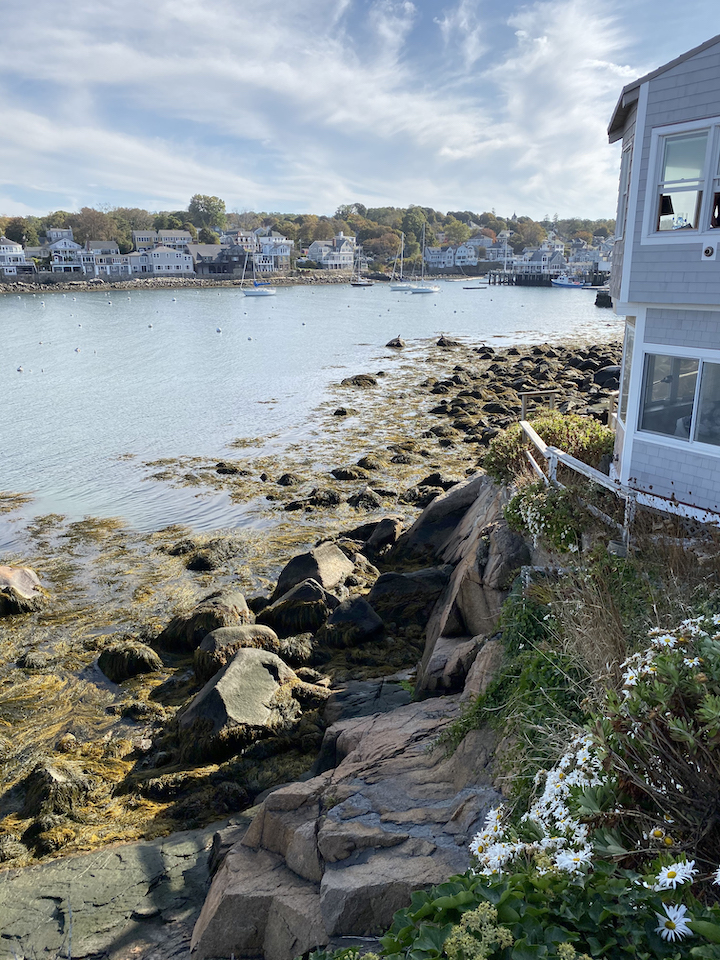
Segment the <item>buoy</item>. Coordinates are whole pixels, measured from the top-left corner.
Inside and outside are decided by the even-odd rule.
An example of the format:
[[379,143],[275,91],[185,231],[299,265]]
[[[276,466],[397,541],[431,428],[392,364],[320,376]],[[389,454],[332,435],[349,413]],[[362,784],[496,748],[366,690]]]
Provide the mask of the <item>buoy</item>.
[[221,327],[220,329],[219,326],[216,330],[217,333],[222,333]]
[[153,326],[154,325],[150,324],[149,323],[148,328],[152,328]]
[[17,368],[17,372],[24,372],[22,366],[20,366]]
[[76,348],[74,352],[78,353],[80,352],[80,348],[78,348],[80,347]]
[[252,340],[252,337],[249,337],[247,338],[249,342],[250,341]]

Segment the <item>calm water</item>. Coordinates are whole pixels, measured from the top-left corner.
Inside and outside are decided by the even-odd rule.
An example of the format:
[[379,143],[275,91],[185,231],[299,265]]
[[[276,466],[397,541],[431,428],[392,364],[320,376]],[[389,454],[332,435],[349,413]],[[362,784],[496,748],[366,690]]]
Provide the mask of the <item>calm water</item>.
[[32,514],[55,512],[74,518],[119,516],[145,531],[180,521],[202,530],[232,524],[234,507],[221,496],[199,501],[192,490],[169,491],[162,483],[143,483],[142,461],[180,455],[233,456],[227,445],[234,439],[273,436],[275,446],[297,439],[330,386],[346,375],[378,369],[378,361],[393,353],[382,346],[397,333],[410,342],[445,333],[499,346],[569,338],[606,339],[622,328],[611,311],[596,308],[592,291],[537,288],[494,287],[477,293],[463,290],[463,284],[442,282],[440,294],[423,296],[394,293],[382,284],[364,289],[341,285],[279,289],[275,298],[244,298],[237,289],[195,289],[0,296],[0,407],[2,414],[0,490],[33,493]]

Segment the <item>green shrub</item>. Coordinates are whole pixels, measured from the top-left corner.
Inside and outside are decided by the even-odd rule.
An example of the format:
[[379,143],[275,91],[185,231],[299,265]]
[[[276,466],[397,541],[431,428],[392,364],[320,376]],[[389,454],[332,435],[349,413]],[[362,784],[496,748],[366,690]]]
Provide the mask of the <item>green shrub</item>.
[[542,480],[522,487],[505,507],[505,516],[511,528],[519,532],[526,532],[531,536],[535,546],[542,544],[561,553],[579,553],[582,533],[587,524],[587,512],[581,508],[574,495],[567,489],[546,485]]
[[[555,446],[597,469],[603,455],[612,455],[614,444],[614,434],[610,429],[591,418],[553,412],[529,422],[547,445]],[[510,483],[517,475],[528,472],[528,464],[524,450],[534,450],[518,423],[509,427],[492,440],[482,462],[482,466],[492,478],[501,483]]]

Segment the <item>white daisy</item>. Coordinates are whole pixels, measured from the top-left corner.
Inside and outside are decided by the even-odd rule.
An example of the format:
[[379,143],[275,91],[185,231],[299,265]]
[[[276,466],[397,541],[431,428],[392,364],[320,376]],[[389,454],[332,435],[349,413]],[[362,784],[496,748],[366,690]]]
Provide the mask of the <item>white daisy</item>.
[[692,920],[691,916],[687,914],[687,910],[685,906],[681,905],[664,905],[666,915],[664,916],[656,913],[658,924],[655,932],[659,934],[665,940],[673,941],[677,939],[681,939],[692,934],[692,932],[688,926],[688,921]]
[[656,878],[656,885],[658,889],[676,888],[680,884],[691,881],[693,876],[698,872],[694,867],[695,861],[681,862],[674,863],[662,868]]

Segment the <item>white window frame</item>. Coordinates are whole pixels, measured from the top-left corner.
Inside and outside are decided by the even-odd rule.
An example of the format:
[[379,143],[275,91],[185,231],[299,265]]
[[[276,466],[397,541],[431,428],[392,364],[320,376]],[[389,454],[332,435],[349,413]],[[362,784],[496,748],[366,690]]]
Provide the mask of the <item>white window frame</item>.
[[628,203],[630,190],[630,185],[634,146],[634,137],[631,136],[622,148],[619,184],[619,191],[616,220],[615,240],[622,239],[625,233],[626,219],[629,207]]
[[[641,245],[696,244],[706,242],[709,238],[718,236],[718,228],[710,228],[710,215],[713,202],[714,183],[719,180],[718,165],[720,154],[720,116],[659,127],[652,129],[644,203],[643,226],[641,240]],[[704,165],[701,179],[703,196],[698,221],[698,228],[660,231],[656,229],[661,167],[664,155],[665,140],[679,134],[708,131],[708,140]]]
[[[720,350],[690,350],[669,345],[648,343],[640,344],[636,338],[635,345],[636,356],[633,361],[633,366],[640,364],[640,372],[638,388],[639,396],[635,411],[635,436],[644,441],[655,443],[678,450],[692,451],[720,458],[720,446],[704,443],[693,438],[695,430],[695,418],[700,391],[704,363],[720,364]],[[671,357],[698,361],[698,372],[693,403],[693,417],[689,438],[685,439],[641,429],[644,401],[646,360],[648,355],[662,355]],[[628,415],[630,412],[630,397],[628,403]],[[631,393],[633,389],[632,382],[630,387]],[[638,332],[636,323],[636,337]],[[642,347],[640,352],[637,347]]]

